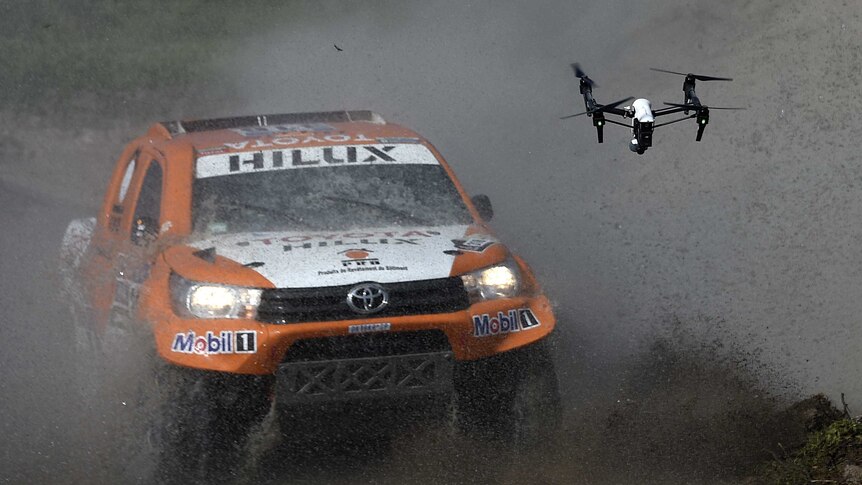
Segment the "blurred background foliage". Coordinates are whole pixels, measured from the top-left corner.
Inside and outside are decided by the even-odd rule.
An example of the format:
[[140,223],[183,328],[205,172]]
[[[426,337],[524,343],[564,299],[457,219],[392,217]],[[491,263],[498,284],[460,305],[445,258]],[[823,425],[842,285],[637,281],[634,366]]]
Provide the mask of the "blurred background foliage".
[[[373,23],[387,30],[410,10],[409,6],[395,0],[373,0],[361,3],[300,0],[275,1],[271,0],[45,0],[0,0],[0,110],[31,113],[38,116],[62,117],[66,115],[96,119],[107,112],[117,117],[145,119],[177,113],[195,113],[200,105],[217,106],[237,99],[237,67],[230,66],[247,51],[252,54],[273,46],[261,46],[266,33],[281,29],[311,31],[338,18],[349,18],[372,11]],[[285,44],[284,49],[301,48]]]
[[100,111],[109,106],[119,109],[146,110],[151,95],[174,96],[179,104],[189,101],[201,92],[204,85],[209,96],[227,95],[231,84],[219,79],[221,53],[233,48],[235,43],[279,22],[291,22],[290,10],[298,3],[281,2],[214,0],[36,0],[22,1],[0,0],[0,82],[5,108],[37,110],[61,108]]

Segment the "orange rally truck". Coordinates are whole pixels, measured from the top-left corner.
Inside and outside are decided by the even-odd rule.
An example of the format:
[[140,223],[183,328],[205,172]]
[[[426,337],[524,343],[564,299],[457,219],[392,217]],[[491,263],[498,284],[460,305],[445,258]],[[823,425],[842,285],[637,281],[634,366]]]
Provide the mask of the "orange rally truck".
[[[301,408],[324,414],[330,402],[420,403],[429,399],[451,399],[457,428],[466,432],[492,430],[511,443],[539,439],[559,418],[558,382],[547,342],[556,324],[554,313],[528,265],[496,237],[487,224],[493,213],[488,196],[469,197],[437,149],[418,134],[367,110],[254,116],[157,123],[121,153],[97,217],[72,221],[62,242],[70,299],[75,301],[76,342],[84,352],[98,352],[110,332],[146,334],[156,365],[172,378],[159,380],[171,389],[161,416],[161,464],[165,470],[223,467],[242,449],[249,433],[269,412]],[[183,465],[168,463],[183,455]]]

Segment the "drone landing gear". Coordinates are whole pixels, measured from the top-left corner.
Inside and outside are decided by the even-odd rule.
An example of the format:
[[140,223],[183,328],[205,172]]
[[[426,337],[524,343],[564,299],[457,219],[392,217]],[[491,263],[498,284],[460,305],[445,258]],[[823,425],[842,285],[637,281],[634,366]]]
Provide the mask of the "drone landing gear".
[[596,128],[597,132],[597,137],[598,143],[603,143],[603,128],[606,121],[602,112],[598,112],[593,114],[593,124]]
[[698,111],[697,116],[698,131],[697,132],[696,141],[699,142],[701,141],[705,128],[709,121],[709,107],[701,106]]

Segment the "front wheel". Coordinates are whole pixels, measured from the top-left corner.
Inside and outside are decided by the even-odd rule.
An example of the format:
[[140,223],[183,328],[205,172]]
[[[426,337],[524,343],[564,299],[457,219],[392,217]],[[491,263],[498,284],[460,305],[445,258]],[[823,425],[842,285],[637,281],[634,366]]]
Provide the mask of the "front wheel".
[[547,439],[558,428],[561,417],[561,403],[556,372],[547,341],[543,341],[487,359],[460,364],[456,372],[456,425],[462,433],[482,438],[499,440],[516,448],[533,445]]
[[236,481],[245,464],[248,438],[257,428],[269,412],[271,405],[270,396],[274,380],[273,376],[251,376],[190,369],[164,364],[158,371],[157,380],[162,396],[161,412],[154,418],[153,437],[157,449],[158,483],[220,483]]

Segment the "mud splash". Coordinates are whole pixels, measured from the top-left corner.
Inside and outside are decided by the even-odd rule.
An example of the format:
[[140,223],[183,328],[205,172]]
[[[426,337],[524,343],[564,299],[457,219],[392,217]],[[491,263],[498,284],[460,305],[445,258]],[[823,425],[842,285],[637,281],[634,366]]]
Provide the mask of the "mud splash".
[[[580,393],[582,398],[569,401],[562,429],[534,449],[508,450],[502,442],[470,440],[453,435],[439,416],[418,410],[405,413],[387,436],[359,434],[330,429],[321,421],[319,433],[311,439],[283,441],[260,461],[256,479],[265,483],[402,483],[409,480],[446,483],[562,483],[739,483],[782,448],[802,441],[809,428],[806,417],[790,405],[795,390],[755,359],[725,340],[702,341],[683,322],[675,319],[668,324],[667,334],[653,341],[643,352],[623,362],[590,365],[587,373],[593,376],[576,383],[569,374],[566,391]],[[290,436],[290,424],[282,421],[282,429]]]
[[585,379],[581,392],[590,397],[568,411],[563,429],[553,440],[550,449],[528,455],[527,462],[541,464],[513,472],[505,478],[504,483],[521,483],[529,478],[544,483],[738,483],[782,445],[799,442],[807,431],[805,421],[788,409],[797,393],[795,387],[783,381],[778,373],[764,366],[753,356],[725,338],[706,341],[688,329],[695,326],[672,317],[666,325],[655,324],[668,330],[664,335],[656,338],[640,353],[616,363],[598,364],[588,370],[598,378]]

